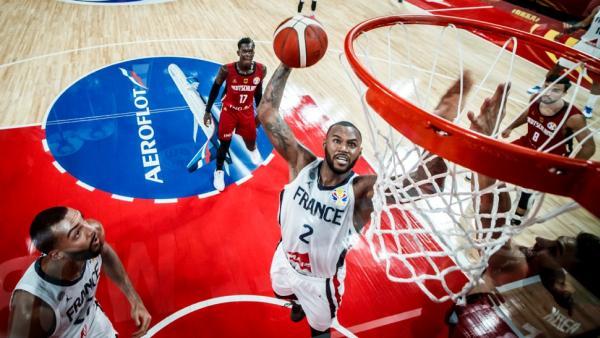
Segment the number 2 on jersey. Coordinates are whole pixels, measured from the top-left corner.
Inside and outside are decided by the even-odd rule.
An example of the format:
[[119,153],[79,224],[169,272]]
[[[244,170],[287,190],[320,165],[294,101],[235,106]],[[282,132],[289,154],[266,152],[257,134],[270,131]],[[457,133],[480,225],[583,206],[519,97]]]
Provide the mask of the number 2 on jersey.
[[303,227],[306,228],[306,231],[298,237],[303,242],[307,244],[309,244],[309,240],[306,238],[312,235],[314,231],[312,227],[310,225],[306,224],[304,224]]

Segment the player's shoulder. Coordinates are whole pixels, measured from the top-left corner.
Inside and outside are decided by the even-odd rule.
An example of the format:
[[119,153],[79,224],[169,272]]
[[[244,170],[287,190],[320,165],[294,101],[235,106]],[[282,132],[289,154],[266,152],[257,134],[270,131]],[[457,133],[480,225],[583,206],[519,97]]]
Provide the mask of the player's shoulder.
[[257,61],[257,66],[261,68],[262,70],[263,77],[265,74],[266,76],[267,70],[267,66],[265,64],[259,63]]
[[356,198],[369,197],[370,193],[373,191],[373,187],[377,179],[377,175],[371,174],[373,175],[356,175],[353,179],[352,186],[353,184],[354,191]]
[[229,73],[229,71],[233,66],[234,68],[234,62],[230,62],[232,63],[227,63],[222,65],[219,70],[224,73]]
[[[12,321],[16,321],[21,324],[26,324],[30,332],[36,332],[39,334],[51,334],[55,329],[55,324],[56,324],[54,311],[51,306],[40,298],[27,291],[18,289],[14,291],[13,297],[11,301],[11,314]],[[16,326],[19,327],[18,323]]]
[[48,309],[53,316],[52,307],[41,298],[33,294],[28,291],[20,289],[16,289],[12,296],[11,303],[11,307],[13,311],[27,315],[27,312],[39,312],[45,314]]

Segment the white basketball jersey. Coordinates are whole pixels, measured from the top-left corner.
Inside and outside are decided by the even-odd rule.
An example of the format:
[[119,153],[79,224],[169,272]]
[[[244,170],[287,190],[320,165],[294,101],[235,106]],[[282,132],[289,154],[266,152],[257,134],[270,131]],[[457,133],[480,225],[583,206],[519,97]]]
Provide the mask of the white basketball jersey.
[[598,12],[593,19],[593,20],[589,28],[583,36],[582,35],[581,41],[583,41],[596,47],[600,48],[600,11],[598,11]]
[[41,299],[53,309],[56,322],[55,329],[51,337],[85,337],[93,324],[97,306],[95,296],[100,274],[102,262],[101,257],[99,256],[93,259],[87,260],[81,277],[74,281],[66,281],[58,280],[44,273],[41,268],[41,259],[37,259],[27,270],[15,288],[15,290],[23,290]]
[[354,202],[353,179],[357,176],[353,173],[343,182],[334,187],[325,187],[319,184],[319,170],[324,160],[317,159],[302,169],[296,178],[283,188],[280,199],[279,221],[282,233],[282,247],[290,263],[295,270],[306,275],[328,278],[334,276],[338,268],[344,264],[346,251],[349,247],[350,235],[356,232],[353,225]]

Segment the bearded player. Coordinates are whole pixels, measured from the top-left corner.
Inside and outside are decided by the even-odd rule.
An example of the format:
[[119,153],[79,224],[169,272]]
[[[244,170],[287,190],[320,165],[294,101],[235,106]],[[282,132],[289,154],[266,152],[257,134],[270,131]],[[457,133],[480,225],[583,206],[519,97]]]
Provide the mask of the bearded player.
[[[319,158],[299,143],[279,113],[279,109],[285,86],[291,70],[282,64],[277,69],[266,87],[265,96],[258,109],[258,117],[265,128],[267,134],[277,152],[289,163],[290,181],[283,189],[280,196],[279,223],[281,227],[282,238],[274,254],[270,273],[274,292],[278,297],[292,301],[291,319],[298,322],[306,315],[313,337],[330,337],[330,327],[339,307],[344,289],[345,258],[349,248],[351,235],[359,233],[368,220],[373,207],[371,200],[377,175],[357,175],[351,170],[361,154],[362,134],[352,123],[344,121],[333,124],[328,130],[323,144],[325,158]],[[446,118],[452,118],[457,110],[460,88],[458,80],[444,96],[434,113]],[[438,172],[446,169],[436,161],[429,161],[427,165],[430,172]],[[467,92],[473,82],[466,76],[463,91]],[[429,163],[436,163],[435,167],[429,167]],[[422,190],[429,189],[424,185]]]

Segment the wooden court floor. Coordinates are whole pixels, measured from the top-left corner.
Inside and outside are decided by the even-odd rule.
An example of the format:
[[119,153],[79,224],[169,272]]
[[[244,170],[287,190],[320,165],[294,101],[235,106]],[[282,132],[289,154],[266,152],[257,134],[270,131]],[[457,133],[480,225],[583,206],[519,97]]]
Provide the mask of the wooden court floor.
[[[51,156],[43,150],[37,140],[43,137],[42,125],[50,107],[63,90],[87,74],[117,62],[147,57],[172,56],[195,58],[223,63],[236,60],[236,43],[242,36],[251,36],[257,43],[255,60],[267,64],[269,78],[278,63],[270,44],[274,28],[284,19],[294,14],[297,1],[181,0],[152,5],[102,6],[80,5],[53,0],[0,0],[0,106],[0,148],[3,152],[0,211],[8,216],[0,224],[0,231],[7,243],[0,253],[0,275],[3,288],[0,299],[0,337],[5,331],[10,291],[18,279],[18,272],[32,260],[26,241],[26,228],[34,210],[58,203],[74,204],[87,209],[103,222],[114,222],[106,228],[112,231],[116,249],[121,248],[133,280],[139,283],[142,294],[150,296],[157,290],[173,299],[163,301],[155,299],[149,301],[156,322],[178,309],[201,300],[252,291],[259,295],[268,295],[268,259],[277,240],[277,228],[271,228],[263,235],[245,229],[231,236],[226,245],[216,239],[230,236],[228,231],[211,229],[198,230],[209,215],[216,219],[230,207],[225,196],[201,201],[182,199],[175,205],[160,205],[147,201],[135,201],[132,205],[82,190],[71,179],[55,177]],[[286,94],[290,111],[304,111],[302,98],[306,97],[325,120],[298,119],[294,130],[309,142],[311,128],[320,121],[350,120],[362,129],[367,128],[360,101],[339,59],[346,33],[357,23],[373,17],[401,14],[423,14],[427,12],[408,1],[401,4],[395,1],[322,1],[319,5],[317,17],[326,27],[329,38],[329,49],[323,60],[311,68],[293,71]],[[343,326],[364,332],[359,336],[394,337],[400,332],[415,336],[444,336],[443,315],[448,306],[438,308],[417,294],[418,290],[392,285],[386,290],[364,285],[373,282],[387,283],[384,272],[373,266],[362,268],[358,263],[367,250],[362,242],[350,262],[359,272],[348,283],[347,295],[357,291],[382,291],[367,309],[384,308],[386,311],[360,316],[361,298],[345,300],[348,309],[339,315]],[[532,245],[536,236],[552,238],[562,235],[572,236],[584,230],[600,236],[600,220],[583,209],[578,209],[541,224],[532,225],[516,238],[517,244]],[[273,169],[259,168],[248,186],[236,187],[238,196],[261,199],[258,206],[266,210],[257,221],[274,222],[263,216],[276,212],[276,193],[281,187],[271,187],[267,182],[285,182],[285,167],[279,157],[272,160]],[[284,309],[274,310],[258,299],[260,309],[233,328],[229,336],[242,336],[250,332],[261,332],[270,337],[288,328]],[[103,285],[98,297],[108,303],[114,324],[124,332],[131,330],[125,303],[114,287]],[[516,102],[526,102],[525,89],[545,74],[545,70],[524,60],[512,82]],[[195,314],[180,322],[178,327],[162,333],[166,337],[194,331],[194,320],[226,324],[231,320],[217,309],[201,314]],[[199,266],[221,266],[218,255],[240,264],[248,263],[235,257],[241,253],[257,261],[256,266],[241,268],[242,274],[253,277],[236,282],[236,270],[228,267],[198,276],[193,276]],[[376,331],[365,324],[399,313],[404,313],[408,321],[415,316],[417,307],[424,315],[409,324]],[[233,316],[239,308],[247,314],[256,311],[252,305],[244,304],[237,309],[228,303],[227,316]],[[543,210],[550,210],[566,200],[560,197],[549,196]],[[195,248],[190,255],[211,254],[204,258],[189,259],[178,248]],[[239,222],[258,215],[248,208],[234,218]],[[194,290],[179,296],[174,290],[178,288],[193,290],[199,285],[204,289],[189,299]],[[265,242],[257,245],[256,253],[251,243],[242,242],[246,237],[256,241],[264,238]],[[199,281],[209,275],[219,281],[219,285]],[[400,297],[402,304],[383,305],[392,297]],[[34,152],[47,162],[40,164],[31,159]],[[30,179],[28,184],[19,186],[13,178]],[[304,334],[302,327],[293,327],[291,335]],[[187,211],[197,207],[201,210],[212,210],[207,214]],[[364,157],[369,161],[373,151],[365,147]],[[413,49],[418,53],[420,44],[417,40]],[[129,244],[126,239],[142,234]],[[141,227],[140,222],[150,224],[150,229]],[[433,333],[424,328],[431,322]],[[140,267],[148,264],[148,274]],[[265,313],[275,317],[261,318]],[[112,211],[102,210],[107,204]],[[236,222],[220,219],[225,224]],[[104,201],[97,205],[96,198]]]

